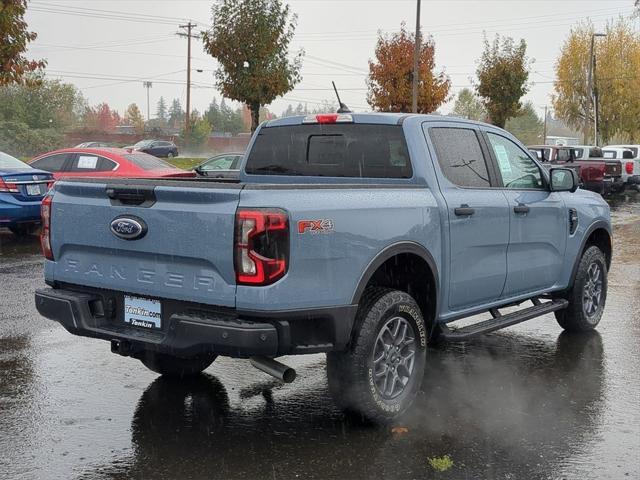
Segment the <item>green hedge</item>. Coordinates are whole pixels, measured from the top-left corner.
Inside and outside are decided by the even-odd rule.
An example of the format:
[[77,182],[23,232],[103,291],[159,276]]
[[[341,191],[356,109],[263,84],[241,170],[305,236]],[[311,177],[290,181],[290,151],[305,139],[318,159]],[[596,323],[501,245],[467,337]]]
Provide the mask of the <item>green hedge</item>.
[[17,157],[30,157],[63,147],[64,143],[64,137],[62,133],[53,129],[30,129],[26,124],[19,122],[4,121],[0,123],[0,151],[4,152]]

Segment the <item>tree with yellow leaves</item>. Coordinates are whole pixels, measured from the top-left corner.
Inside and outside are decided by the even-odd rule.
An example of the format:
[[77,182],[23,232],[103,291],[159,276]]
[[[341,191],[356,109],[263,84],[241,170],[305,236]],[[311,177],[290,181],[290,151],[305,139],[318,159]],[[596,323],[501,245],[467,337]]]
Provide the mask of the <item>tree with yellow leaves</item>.
[[[595,88],[598,93],[599,114],[598,124],[599,139],[605,144],[616,135],[627,141],[640,141],[640,59],[640,35],[634,30],[630,20],[622,18],[608,23],[604,31],[606,37],[594,39],[594,53],[596,60]],[[572,127],[583,129],[586,144],[593,138],[594,108],[589,84],[590,46],[594,29],[592,23],[581,23],[572,29],[562,48],[560,56],[556,64],[555,94],[553,98],[553,104],[556,115]]]
[[[376,61],[369,61],[369,75],[367,80],[368,88],[367,101],[372,108],[382,111],[395,112],[410,112],[412,108],[412,89],[414,46],[414,35],[407,31],[403,22],[400,31],[389,36],[379,35],[375,51]],[[432,37],[427,37],[421,46],[419,60],[418,113],[430,113],[434,111],[448,99],[451,82],[448,76],[443,72],[435,74],[435,45]]]

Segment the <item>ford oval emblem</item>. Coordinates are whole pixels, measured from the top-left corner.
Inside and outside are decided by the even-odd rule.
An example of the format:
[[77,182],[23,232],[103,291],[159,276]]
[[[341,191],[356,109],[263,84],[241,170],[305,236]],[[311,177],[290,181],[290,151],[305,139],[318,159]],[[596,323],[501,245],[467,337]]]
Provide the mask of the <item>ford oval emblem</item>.
[[113,234],[118,237],[125,240],[136,240],[145,236],[147,232],[147,225],[143,220],[137,217],[129,216],[120,216],[112,220],[110,224],[110,229]]

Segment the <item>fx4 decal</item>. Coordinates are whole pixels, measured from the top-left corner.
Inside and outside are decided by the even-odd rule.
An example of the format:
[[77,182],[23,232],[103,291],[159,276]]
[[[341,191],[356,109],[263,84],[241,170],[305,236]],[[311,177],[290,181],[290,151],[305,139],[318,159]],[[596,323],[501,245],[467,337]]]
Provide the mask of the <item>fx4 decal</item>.
[[316,220],[302,220],[298,221],[298,233],[303,234],[309,232],[313,234],[325,233],[333,233],[334,229],[334,222],[330,219],[320,219]]

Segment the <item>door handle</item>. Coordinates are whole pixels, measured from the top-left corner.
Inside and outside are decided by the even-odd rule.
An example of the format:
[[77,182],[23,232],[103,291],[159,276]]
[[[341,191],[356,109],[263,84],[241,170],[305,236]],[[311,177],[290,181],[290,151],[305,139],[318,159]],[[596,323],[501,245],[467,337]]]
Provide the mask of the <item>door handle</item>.
[[454,209],[454,212],[456,216],[470,216],[474,214],[475,213],[475,209],[470,207],[466,204],[462,204],[461,206]]
[[526,205],[521,204],[514,207],[514,212],[518,214],[524,214],[529,213],[530,209],[531,208]]

